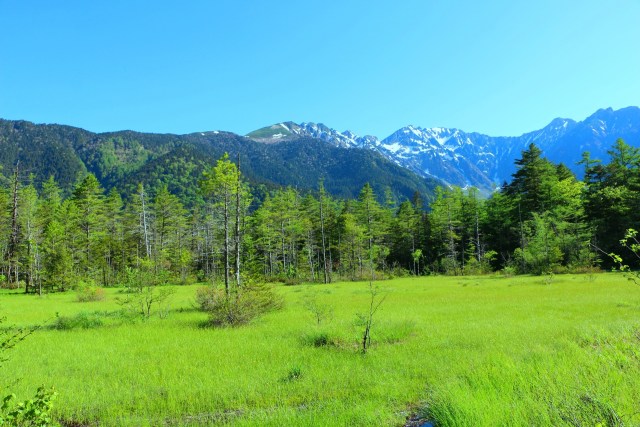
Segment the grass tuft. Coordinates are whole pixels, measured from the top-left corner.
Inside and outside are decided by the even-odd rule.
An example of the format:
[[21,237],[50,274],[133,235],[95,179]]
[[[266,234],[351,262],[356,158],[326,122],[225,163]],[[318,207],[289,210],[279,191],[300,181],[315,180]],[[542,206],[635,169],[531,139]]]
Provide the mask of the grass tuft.
[[104,325],[102,317],[96,313],[81,312],[71,316],[63,316],[57,315],[55,320],[52,325],[52,328],[58,330],[70,330],[79,328],[84,329],[88,329],[100,327]]

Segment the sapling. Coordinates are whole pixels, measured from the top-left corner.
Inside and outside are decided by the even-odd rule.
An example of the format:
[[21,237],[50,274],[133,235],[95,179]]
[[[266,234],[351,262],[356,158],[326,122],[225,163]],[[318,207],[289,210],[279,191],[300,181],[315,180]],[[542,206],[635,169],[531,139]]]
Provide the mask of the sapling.
[[333,315],[334,309],[330,304],[318,301],[317,294],[313,293],[306,296],[304,300],[304,306],[311,314],[317,325],[319,327],[322,323],[329,322],[333,319]]
[[121,305],[139,313],[145,319],[150,318],[153,307],[160,306],[173,294],[176,293],[174,289],[153,284],[150,274],[146,271],[140,270],[127,269],[127,275],[125,285],[128,292],[124,298],[117,298],[116,301]]
[[381,294],[378,286],[374,286],[373,282],[369,281],[369,303],[368,312],[363,314],[361,313],[357,314],[357,324],[365,328],[362,333],[361,350],[363,354],[366,354],[371,342],[371,332],[373,324],[373,320],[374,316],[386,298],[386,294],[384,295]]

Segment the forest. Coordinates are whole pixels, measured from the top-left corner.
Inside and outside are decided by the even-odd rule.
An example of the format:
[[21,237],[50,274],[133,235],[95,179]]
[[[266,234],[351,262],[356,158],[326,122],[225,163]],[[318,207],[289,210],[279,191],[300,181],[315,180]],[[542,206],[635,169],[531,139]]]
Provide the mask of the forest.
[[0,191],[0,244],[2,248],[2,286],[39,293],[72,288],[79,282],[111,287],[123,283],[134,273],[152,284],[210,282],[240,284],[241,280],[291,283],[371,279],[412,275],[441,274],[453,275],[480,274],[501,270],[511,274],[581,272],[610,267],[615,263],[609,254],[621,252],[620,242],[627,229],[637,229],[640,215],[637,209],[640,183],[640,151],[619,139],[609,151],[608,164],[583,153],[584,179],[580,181],[565,165],[550,163],[533,143],[521,155],[511,182],[506,183],[489,198],[483,198],[475,188],[438,188],[427,210],[418,192],[412,199],[397,203],[389,191],[379,195],[366,183],[356,199],[340,199],[327,194],[321,180],[315,193],[303,193],[291,187],[274,190],[257,201],[236,162],[226,154],[204,173],[197,184],[201,202],[187,208],[165,185],[151,195],[142,184],[124,199],[114,187],[107,195],[96,178],[90,173],[78,182],[67,199],[52,177],[39,186],[24,181],[18,166]]

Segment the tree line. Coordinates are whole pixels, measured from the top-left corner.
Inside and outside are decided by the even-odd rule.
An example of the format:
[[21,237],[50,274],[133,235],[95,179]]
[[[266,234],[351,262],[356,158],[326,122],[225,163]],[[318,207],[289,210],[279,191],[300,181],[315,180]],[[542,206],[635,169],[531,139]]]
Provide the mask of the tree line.
[[366,183],[357,199],[340,199],[327,194],[321,181],[315,193],[303,193],[291,187],[275,190],[258,202],[242,177],[239,157],[235,163],[227,154],[201,176],[198,187],[203,201],[188,208],[164,185],[151,196],[143,184],[124,198],[114,189],[106,193],[94,175],[86,175],[67,198],[52,177],[37,188],[33,183],[24,183],[18,166],[0,189],[0,238],[2,286],[23,287],[29,292],[71,288],[78,280],[108,286],[117,285],[134,272],[145,272],[156,284],[212,281],[223,284],[228,293],[244,281],[325,282],[379,278],[407,274],[477,274],[500,270],[516,273],[583,271],[612,264],[606,253],[617,252],[626,230],[640,226],[640,150],[618,140],[609,152],[608,164],[583,154],[584,180],[579,180],[565,165],[549,162],[534,143],[521,153],[511,183],[504,183],[490,198],[483,198],[476,188],[438,188],[433,202],[425,210],[420,193],[398,204],[388,192],[382,198]]

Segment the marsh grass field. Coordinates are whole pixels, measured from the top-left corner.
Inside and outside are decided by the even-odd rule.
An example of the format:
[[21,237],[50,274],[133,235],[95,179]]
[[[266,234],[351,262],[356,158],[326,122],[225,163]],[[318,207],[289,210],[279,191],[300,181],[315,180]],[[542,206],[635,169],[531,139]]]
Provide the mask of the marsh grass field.
[[[19,398],[29,398],[39,385],[54,386],[58,393],[53,414],[66,425],[135,426],[221,425],[326,426],[400,426],[416,414],[438,426],[552,426],[640,425],[640,288],[619,274],[607,273],[594,275],[446,277],[407,278],[377,282],[386,298],[374,318],[371,347],[365,356],[358,351],[362,331],[355,321],[357,313],[366,312],[369,301],[368,282],[344,282],[327,285],[278,286],[277,291],[284,297],[284,307],[241,327],[216,329],[202,326],[208,317],[194,308],[195,286],[177,286],[170,300],[146,321],[122,314],[117,300],[119,289],[107,289],[104,301],[80,303],[73,292],[34,297],[7,290],[0,293],[0,315],[8,319],[2,326],[43,326],[11,352],[11,358],[1,369],[2,383],[10,383]],[[304,302],[312,299],[334,311],[331,317],[318,324]]]

